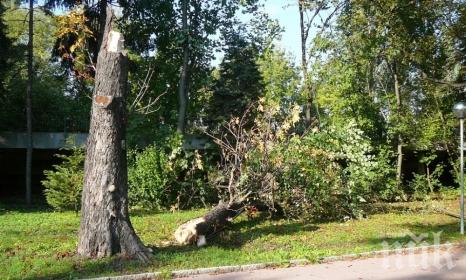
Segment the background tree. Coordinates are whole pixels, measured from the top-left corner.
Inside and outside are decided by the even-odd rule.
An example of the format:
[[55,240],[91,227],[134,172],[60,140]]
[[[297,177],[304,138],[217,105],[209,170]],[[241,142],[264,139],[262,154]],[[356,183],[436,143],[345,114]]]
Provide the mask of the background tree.
[[5,66],[7,67],[2,67],[0,70],[0,96],[4,96],[5,84],[4,79],[5,73],[7,70],[9,63],[10,65],[9,56],[10,58],[11,40],[6,35],[7,28],[4,22],[4,19],[5,7],[3,3],[4,2],[0,2],[0,64]]
[[[187,132],[197,132],[193,124],[201,119],[196,114],[204,109],[196,107],[204,97],[199,93],[205,90],[210,79],[211,61],[214,57],[214,50],[218,50],[223,43],[214,35],[221,30],[235,25],[235,15],[241,8],[252,12],[256,7],[256,1],[240,1],[236,0],[224,1],[159,1],[155,4],[144,1],[120,1],[123,8],[122,27],[127,37],[131,49],[147,56],[153,56],[155,68],[154,78],[152,82],[153,94],[158,95],[166,89],[156,90],[161,85],[170,85],[166,95],[160,100],[163,105],[158,112],[148,118],[162,120],[166,124],[177,127],[180,132],[182,127],[187,127]],[[183,13],[183,4],[187,5],[187,14]],[[149,17],[142,17],[142,13],[152,15]],[[183,109],[186,102],[186,114]],[[178,80],[173,79],[178,76]],[[186,62],[186,53],[188,58]]]
[[188,74],[189,52],[188,12],[189,0],[181,0],[182,19],[182,23],[183,43],[182,42],[183,55],[182,64],[180,72],[180,80],[178,92],[179,104],[178,114],[177,129],[179,133],[183,134],[185,130],[185,125],[186,113],[188,97]]
[[[300,23],[301,55],[302,87],[303,100],[305,100],[304,113],[306,127],[317,126],[320,120],[318,119],[319,111],[317,105],[314,101],[316,93],[312,84],[311,78],[308,73],[309,71],[309,65],[315,55],[311,47],[314,38],[318,38],[318,33],[322,33],[329,25],[330,21],[341,6],[340,1],[333,1],[325,0],[321,1],[309,0],[297,0]],[[312,116],[312,111],[315,104],[315,117]],[[317,32],[318,28],[321,31]]]
[[33,27],[34,21],[33,17],[34,13],[34,4],[33,0],[29,0],[29,5],[28,36],[28,58],[27,62],[28,68],[28,79],[26,91],[26,103],[27,137],[26,162],[26,202],[29,206],[32,200],[31,193],[31,181],[32,159],[33,140],[32,129],[32,89],[34,76],[33,67],[33,35],[34,29]]
[[[459,50],[449,42],[448,30],[455,26],[448,15],[460,10],[458,5],[451,2],[424,1],[420,2],[377,1],[370,3],[366,1],[353,1],[345,3],[335,27],[336,32],[329,31],[319,38],[316,46],[325,52],[327,57],[314,65],[315,76],[318,80],[319,106],[328,112],[326,116],[327,121],[339,122],[348,116],[353,116],[361,128],[371,135],[374,145],[382,147],[387,143],[394,148],[393,151],[396,155],[396,179],[398,186],[402,184],[404,155],[416,151],[431,151],[439,144],[449,151],[448,145],[442,144],[434,135],[449,135],[451,130],[446,119],[454,99],[452,87],[443,95],[439,95],[439,84],[434,84],[432,80],[442,79],[438,72],[429,76],[437,76],[429,81],[423,77],[424,67],[432,69],[451,69],[446,58],[447,50]],[[439,123],[443,123],[446,130],[440,128]]]
[[[55,34],[58,28],[56,20],[42,11],[36,8],[34,15],[34,24],[33,69],[36,74],[33,87],[35,93],[32,97],[32,103],[40,109],[34,112],[32,123],[36,132],[55,132],[64,130],[82,132],[88,130],[89,110],[88,85],[80,83],[69,74],[52,55],[52,50],[56,39]],[[23,20],[27,17],[27,10],[8,5],[3,17],[6,25],[5,33],[12,44],[9,52],[7,68],[3,68],[3,91],[0,97],[0,105],[3,109],[0,113],[0,131],[26,131],[26,116],[24,108],[24,90],[20,90],[27,87],[27,52],[28,22]]]
[[[72,33],[67,36],[59,36],[55,49],[56,55],[63,56],[67,54],[72,56],[74,53],[73,47],[78,40],[86,39],[84,43],[86,44],[86,54],[83,59],[87,65],[92,65],[96,63],[97,57],[105,23],[106,14],[105,16],[107,2],[111,5],[113,1],[101,0],[86,0],[82,1],[78,0],[46,0],[42,8],[49,13],[53,13],[53,10],[57,8],[63,8],[71,10],[81,7],[83,10],[86,21],[87,28],[91,31],[94,36],[85,38],[74,36]],[[70,69],[74,69],[74,61],[68,57],[62,61]],[[86,71],[85,75],[91,77],[94,75],[94,71],[92,67],[89,67]]]
[[[248,107],[263,95],[263,91],[262,78],[256,62],[258,56],[258,52],[247,38],[243,30],[232,30],[224,35],[228,47],[224,48],[225,53],[224,57],[218,68],[218,72],[213,75],[218,75],[212,87],[213,94],[210,106],[210,121],[212,128],[227,121],[233,117],[238,117],[243,115]],[[254,116],[253,111],[248,116]]]

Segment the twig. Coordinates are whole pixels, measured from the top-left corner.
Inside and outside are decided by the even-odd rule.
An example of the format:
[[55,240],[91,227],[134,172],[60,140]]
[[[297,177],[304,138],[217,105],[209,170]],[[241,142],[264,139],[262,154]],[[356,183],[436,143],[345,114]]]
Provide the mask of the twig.
[[[151,97],[149,97],[148,103],[144,105],[140,105],[141,101],[146,97],[149,91],[150,87],[149,85],[155,71],[153,66],[150,66],[145,76],[143,81],[138,81],[138,85],[140,88],[129,108],[129,112],[135,112],[141,113],[147,115],[155,112],[159,110],[161,106],[154,109],[153,106],[158,103],[161,98],[166,94],[167,94],[170,87],[168,84],[164,92],[160,94],[154,99]],[[139,108],[135,108],[139,105]]]

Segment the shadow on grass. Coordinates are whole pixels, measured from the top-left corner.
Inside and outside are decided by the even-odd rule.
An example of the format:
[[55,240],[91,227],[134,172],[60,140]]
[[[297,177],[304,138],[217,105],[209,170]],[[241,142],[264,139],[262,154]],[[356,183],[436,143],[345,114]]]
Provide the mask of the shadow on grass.
[[[144,273],[147,267],[153,265],[153,263],[145,264],[135,260],[116,256],[116,257],[92,260],[75,257],[68,259],[68,265],[72,266],[68,269],[60,269],[63,271],[57,272],[43,272],[33,276],[25,277],[11,278],[17,280],[33,280],[66,279],[84,279],[112,275],[116,276],[119,275],[140,273]],[[69,261],[73,262],[69,265]]]
[[130,209],[129,212],[130,217],[144,217],[149,215],[162,214],[166,213],[166,212],[158,210],[138,209]]
[[[282,224],[272,224],[274,223],[263,219],[255,219],[250,221],[245,220],[232,224],[231,226],[220,232],[216,235],[208,238],[207,246],[215,246],[226,249],[241,249],[246,244],[261,237],[271,235],[291,235],[299,232],[308,231],[314,231],[318,229],[318,227],[313,225],[297,222],[293,222]],[[195,245],[185,246],[173,245],[155,248],[154,248],[156,252],[161,252],[162,254],[169,253],[180,253],[194,251],[200,249]],[[262,223],[269,223],[265,226],[261,226]]]
[[9,212],[28,213],[47,212],[51,212],[52,210],[48,205],[41,203],[35,203],[31,205],[26,205],[24,202],[20,201],[3,201],[1,202],[0,203],[0,215],[3,215],[8,213]]
[[448,242],[462,241],[459,231],[459,222],[457,223],[450,223],[438,225],[433,225],[418,223],[406,223],[401,226],[406,229],[405,234],[395,237],[386,237],[382,236],[378,238],[373,238],[362,241],[369,244],[376,245],[388,245],[393,248],[398,245],[404,247],[408,246],[411,241],[417,246],[428,245],[437,245],[444,244]]
[[281,235],[290,235],[301,232],[314,231],[320,229],[317,226],[300,222],[276,223],[275,225],[273,221],[267,222],[267,226],[261,226],[260,224],[267,221],[257,220],[259,221],[241,221],[234,224],[229,231],[222,234],[216,243],[220,246],[228,248],[234,248],[241,247],[247,243],[263,236],[272,235],[278,236]]
[[175,245],[160,247],[153,247],[148,244],[147,245],[154,249],[153,262],[149,264],[144,264],[137,261],[126,258],[116,257],[97,260],[86,260],[73,256],[64,258],[62,268],[55,266],[55,271],[37,271],[34,276],[26,277],[19,277],[14,279],[25,279],[30,280],[37,279],[41,280],[50,279],[68,279],[98,277],[109,275],[120,275],[138,273],[143,273],[149,271],[159,270],[169,264],[179,261],[186,253],[212,249],[211,247],[217,247],[230,250],[235,249],[239,249],[247,243],[263,236],[272,235],[290,235],[304,231],[313,231],[319,229],[315,226],[296,222],[282,222],[275,224],[273,222],[261,219],[255,219],[250,221],[245,220],[234,223],[229,227],[209,241],[207,246],[203,248],[199,248],[195,245],[187,246],[179,246]]
[[420,201],[418,202],[404,202],[386,203],[388,202],[380,203],[374,203],[366,205],[364,211],[369,215],[389,213],[398,213],[417,212],[422,211],[427,205]]

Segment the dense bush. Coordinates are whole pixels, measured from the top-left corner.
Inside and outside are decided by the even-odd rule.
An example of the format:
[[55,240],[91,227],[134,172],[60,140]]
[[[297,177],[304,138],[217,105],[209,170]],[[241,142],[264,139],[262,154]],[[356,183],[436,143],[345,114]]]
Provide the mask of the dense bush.
[[207,202],[211,202],[212,191],[206,183],[206,176],[204,159],[198,151],[194,150],[184,150],[182,146],[182,137],[178,135],[166,138],[163,145],[152,145],[147,147],[141,151],[131,151],[129,155],[128,180],[129,184],[129,193],[128,191],[130,205],[151,209],[177,209],[203,205],[204,207]]
[[276,195],[276,201],[281,207],[285,215],[293,218],[316,219],[328,219],[343,215],[343,200],[345,192],[342,188],[342,179],[343,171],[341,167],[335,160],[335,156],[333,153],[317,147],[312,142],[312,137],[298,138],[300,137],[293,137],[287,146],[281,147],[281,151],[274,160],[279,164],[277,180],[280,186]]
[[[293,135],[286,141],[268,146],[272,149],[268,156],[272,172],[277,185],[273,192],[273,203],[278,204],[285,215],[289,217],[322,220],[347,217],[358,217],[362,215],[362,205],[375,197],[374,191],[381,180],[378,163],[375,159],[369,140],[364,137],[362,131],[357,128],[354,122],[349,122],[346,126],[340,129],[333,127],[326,128],[319,132],[311,132],[304,135]],[[257,159],[262,157],[257,155],[249,158]],[[255,163],[248,166],[259,167]],[[268,200],[272,199],[268,194]]]
[[128,170],[128,177],[129,189],[128,193],[130,205],[138,205],[146,207],[162,207],[170,205],[175,199],[176,192],[172,192],[169,187],[173,182],[173,177],[170,170],[170,163],[169,156],[158,148],[153,146],[150,146],[141,152],[134,151],[130,153],[130,159]]
[[61,164],[55,165],[53,166],[54,170],[47,170],[43,172],[47,178],[41,182],[45,188],[45,195],[47,203],[55,209],[58,210],[68,210],[72,209],[78,211],[80,207],[81,195],[83,183],[83,167],[85,156],[84,150],[79,148],[73,148],[69,155],[58,154],[57,157],[63,160]]

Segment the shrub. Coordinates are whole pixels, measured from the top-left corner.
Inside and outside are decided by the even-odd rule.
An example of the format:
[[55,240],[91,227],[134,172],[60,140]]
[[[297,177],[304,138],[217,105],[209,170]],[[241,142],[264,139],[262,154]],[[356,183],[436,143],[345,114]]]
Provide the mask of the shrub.
[[429,156],[423,157],[420,161],[421,164],[424,164],[425,168],[425,174],[413,174],[413,179],[409,182],[408,186],[413,198],[418,200],[422,200],[429,199],[432,194],[436,191],[438,191],[444,187],[441,182],[440,177],[444,171],[444,164],[437,164],[433,170],[432,167],[433,163],[436,158],[435,154]]
[[45,195],[47,203],[55,209],[60,211],[73,209],[73,210],[78,211],[80,207],[83,182],[83,174],[85,154],[84,149],[73,148],[69,155],[56,154],[57,157],[63,160],[61,164],[55,165],[53,166],[54,170],[48,170],[44,171],[46,179],[41,182],[45,188]]
[[396,180],[396,166],[394,163],[395,156],[393,151],[391,151],[390,147],[385,146],[381,146],[376,154],[375,160],[377,163],[377,171],[373,178],[373,191],[372,196],[373,200],[390,201],[406,201],[407,197],[404,190],[402,185],[398,184]]
[[374,183],[377,182],[378,168],[369,140],[365,138],[362,131],[357,128],[354,122],[349,121],[345,126],[339,129],[335,127],[329,127],[319,132],[312,132],[302,136],[293,136],[290,141],[281,146],[279,151],[275,153],[276,157],[271,159],[280,165],[277,169],[282,171],[278,173],[277,179],[280,185],[277,198],[285,213],[293,217],[303,217],[307,219],[315,219],[324,220],[348,217],[359,217],[363,214],[361,206],[369,200],[371,200],[373,195]]
[[323,220],[328,220],[347,215],[344,211],[343,200],[345,192],[342,187],[342,179],[343,171],[341,167],[335,160],[335,156],[333,153],[315,146],[312,142],[311,137],[300,138],[296,136],[292,138],[289,144],[283,147],[282,152],[275,154],[280,157],[274,161],[281,163],[280,172],[277,178],[280,186],[276,196],[277,203],[281,206],[285,215],[289,217],[296,218]]
[[205,206],[212,194],[212,190],[207,186],[204,159],[198,151],[191,151],[182,149],[182,137],[178,135],[167,137],[163,144],[147,146],[143,151],[130,151],[129,156],[128,176],[129,190],[129,201],[131,206],[141,207],[149,209],[165,209],[172,208],[176,209],[197,206],[202,202]]
[[169,156],[155,146],[150,146],[139,153],[135,152],[130,156],[134,157],[128,168],[129,200],[131,206],[137,206],[153,208],[159,208],[169,206],[176,198],[176,193],[170,191],[169,187],[173,182],[173,175],[171,174]]

